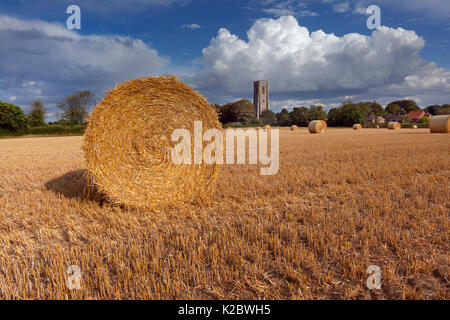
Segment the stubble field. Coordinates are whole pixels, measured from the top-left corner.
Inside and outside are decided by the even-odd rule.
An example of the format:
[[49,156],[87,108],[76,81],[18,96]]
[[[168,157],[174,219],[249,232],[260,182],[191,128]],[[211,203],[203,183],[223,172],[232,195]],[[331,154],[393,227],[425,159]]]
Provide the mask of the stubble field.
[[[448,299],[450,286],[449,224],[450,202],[450,139],[448,134],[431,134],[425,129],[396,131],[367,129],[358,132],[350,129],[329,129],[325,135],[311,135],[303,128],[295,132],[280,130],[280,170],[276,176],[260,176],[258,166],[223,166],[212,202],[204,205],[190,204],[156,212],[120,208],[102,200],[99,195],[86,196],[81,137],[2,139],[0,143],[0,298],[11,299]],[[381,267],[381,290],[369,290],[366,285],[369,265]],[[70,265],[77,265],[82,271],[79,290],[70,290],[66,284]]]

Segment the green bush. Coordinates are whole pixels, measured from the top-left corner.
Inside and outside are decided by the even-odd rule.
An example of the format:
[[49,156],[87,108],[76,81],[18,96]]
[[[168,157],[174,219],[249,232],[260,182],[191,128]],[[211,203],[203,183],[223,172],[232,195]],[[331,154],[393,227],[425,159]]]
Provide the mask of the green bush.
[[26,128],[28,124],[28,120],[26,116],[21,108],[15,105],[3,102],[0,101],[0,129],[4,129],[10,131],[15,131]]
[[83,125],[69,126],[47,125],[49,126],[38,127],[34,127],[22,129],[11,131],[3,129],[0,130],[0,136],[10,136],[33,135],[83,135],[86,128],[87,127]]
[[419,119],[419,123],[422,124],[428,124],[429,126],[430,122],[430,119],[427,117],[423,117]]

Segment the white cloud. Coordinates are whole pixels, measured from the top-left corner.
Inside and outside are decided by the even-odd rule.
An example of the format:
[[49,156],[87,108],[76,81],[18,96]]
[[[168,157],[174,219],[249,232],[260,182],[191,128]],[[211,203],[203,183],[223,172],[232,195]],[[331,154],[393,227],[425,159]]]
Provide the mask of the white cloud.
[[350,8],[350,3],[348,2],[343,2],[333,5],[333,7],[334,11],[339,13],[343,13],[349,10]]
[[259,4],[267,7],[260,9],[265,13],[273,16],[278,17],[286,15],[290,15],[300,17],[314,16],[318,16],[317,13],[307,9],[307,4],[303,2],[294,1],[289,0],[279,2],[271,1],[264,1]]
[[356,14],[367,15],[367,10],[368,6],[363,4],[363,2],[362,1],[358,1],[355,6],[353,12],[354,13]]
[[219,91],[238,94],[250,91],[252,82],[256,79],[266,79],[270,81],[270,89],[274,99],[282,99],[287,97],[309,99],[367,95],[374,98],[387,92],[391,95],[438,92],[450,96],[450,73],[430,62],[420,59],[419,54],[424,46],[424,40],[413,31],[383,27],[373,32],[371,36],[366,36],[355,33],[348,34],[341,37],[326,33],[320,30],[310,33],[308,29],[300,25],[293,16],[285,16],[278,19],[259,19],[247,33],[248,41],[244,41],[223,28],[219,30],[217,37],[213,38],[209,46],[203,49],[202,56],[199,60],[205,67],[189,79],[200,90],[214,95]]
[[9,99],[9,101],[13,101],[11,102],[16,101],[17,98],[15,96],[11,96]]
[[40,98],[52,102],[61,99],[61,94],[69,94],[77,90],[93,90],[99,97],[107,87],[113,87],[118,82],[155,73],[168,64],[168,59],[160,56],[156,50],[151,48],[141,40],[119,36],[82,35],[68,30],[61,24],[50,23],[38,20],[30,21],[0,15],[0,43],[8,44],[8,50],[0,50],[0,81],[0,90],[16,96],[19,103],[26,104],[35,99]]
[[197,29],[201,29],[201,26],[197,24],[185,24],[180,27],[183,29],[189,29],[193,30]]

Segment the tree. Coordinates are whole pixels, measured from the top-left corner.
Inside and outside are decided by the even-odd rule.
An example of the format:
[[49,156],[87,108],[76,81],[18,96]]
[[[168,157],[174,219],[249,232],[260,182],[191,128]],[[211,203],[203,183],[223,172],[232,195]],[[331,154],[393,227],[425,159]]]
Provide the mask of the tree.
[[263,121],[262,123],[261,119],[258,119],[256,118],[252,120],[251,123],[252,125],[257,126],[261,126],[263,125]]
[[362,125],[366,125],[366,118],[370,111],[369,106],[365,103],[361,103],[355,104],[351,101],[347,101],[342,104],[340,108],[332,108],[328,114],[328,123],[332,126],[345,126],[349,127],[356,123],[360,123]]
[[390,113],[388,110],[388,108],[389,110],[391,105],[397,105],[399,106],[401,110],[400,113],[392,113],[390,114],[399,115],[403,115],[408,113],[411,111],[421,110],[420,109],[420,108],[414,100],[397,100],[399,101],[394,101],[388,104],[386,108],[386,111]]
[[383,107],[375,101],[373,101],[369,106],[369,115],[378,116],[383,116],[385,115],[385,111]]
[[291,125],[292,124],[299,126],[308,126],[309,123],[311,119],[310,120],[310,115],[309,111],[306,107],[302,106],[303,107],[295,107],[292,109],[294,110],[289,113]]
[[9,131],[14,131],[26,128],[28,124],[28,120],[26,116],[21,108],[15,105],[6,103],[0,101],[0,129],[5,129]]
[[329,110],[328,115],[328,124],[331,126],[339,126],[339,125],[341,121],[341,112],[340,108],[333,108]]
[[437,115],[450,115],[450,104],[446,104],[442,105],[437,113]]
[[35,127],[41,126],[45,126],[45,122],[44,120],[46,116],[46,109],[41,100],[37,100],[32,103],[30,113],[28,114],[29,122],[30,126]]
[[437,115],[441,108],[441,106],[439,105],[431,105],[427,107],[424,110],[432,115]]
[[388,114],[395,115],[401,115],[405,114],[403,110],[404,109],[401,109],[399,105],[395,104],[389,104],[385,109]]
[[263,124],[277,125],[277,121],[276,116],[274,112],[270,110],[265,110],[260,114],[260,118]]
[[293,123],[291,123],[290,113],[286,110],[288,109],[283,108],[282,111],[276,114],[277,121],[278,125],[283,126],[289,126]]
[[222,110],[221,117],[221,122],[225,124],[229,122],[240,122],[244,124],[252,123],[251,122],[255,117],[255,112],[254,105],[247,99],[242,99],[225,105],[220,109]]
[[[317,105],[311,105],[308,111],[309,115],[309,119],[310,121],[317,120],[324,120],[327,118],[327,114],[326,111],[323,110],[323,106],[321,105],[315,106]],[[308,123],[309,125],[309,122]]]
[[94,95],[89,91],[77,91],[76,93],[63,99],[62,102],[57,102],[56,106],[62,110],[62,114],[61,115],[63,119],[67,120],[70,125],[74,125],[83,124],[88,114],[88,109],[93,105],[94,99]]

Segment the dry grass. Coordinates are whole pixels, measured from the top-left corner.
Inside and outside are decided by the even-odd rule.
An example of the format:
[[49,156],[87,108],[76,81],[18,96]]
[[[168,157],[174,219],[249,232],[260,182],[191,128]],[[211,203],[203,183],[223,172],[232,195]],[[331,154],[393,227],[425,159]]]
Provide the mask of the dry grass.
[[[0,140],[0,297],[5,298],[170,299],[174,298],[225,299],[321,299],[325,298],[366,299],[449,299],[449,216],[450,140],[447,134],[429,134],[429,129],[390,131],[367,129],[355,136],[351,129],[331,129],[322,135],[310,135],[305,128],[295,132],[281,131],[280,170],[277,176],[260,177],[258,168],[253,166],[222,166],[214,202],[202,207],[191,205],[178,206],[159,213],[142,210],[126,210],[103,201],[96,194],[84,200],[82,137]],[[366,287],[366,268],[372,264],[379,265],[382,273],[382,290],[369,291]],[[80,290],[69,290],[65,285],[69,265],[78,265],[83,272]]]

